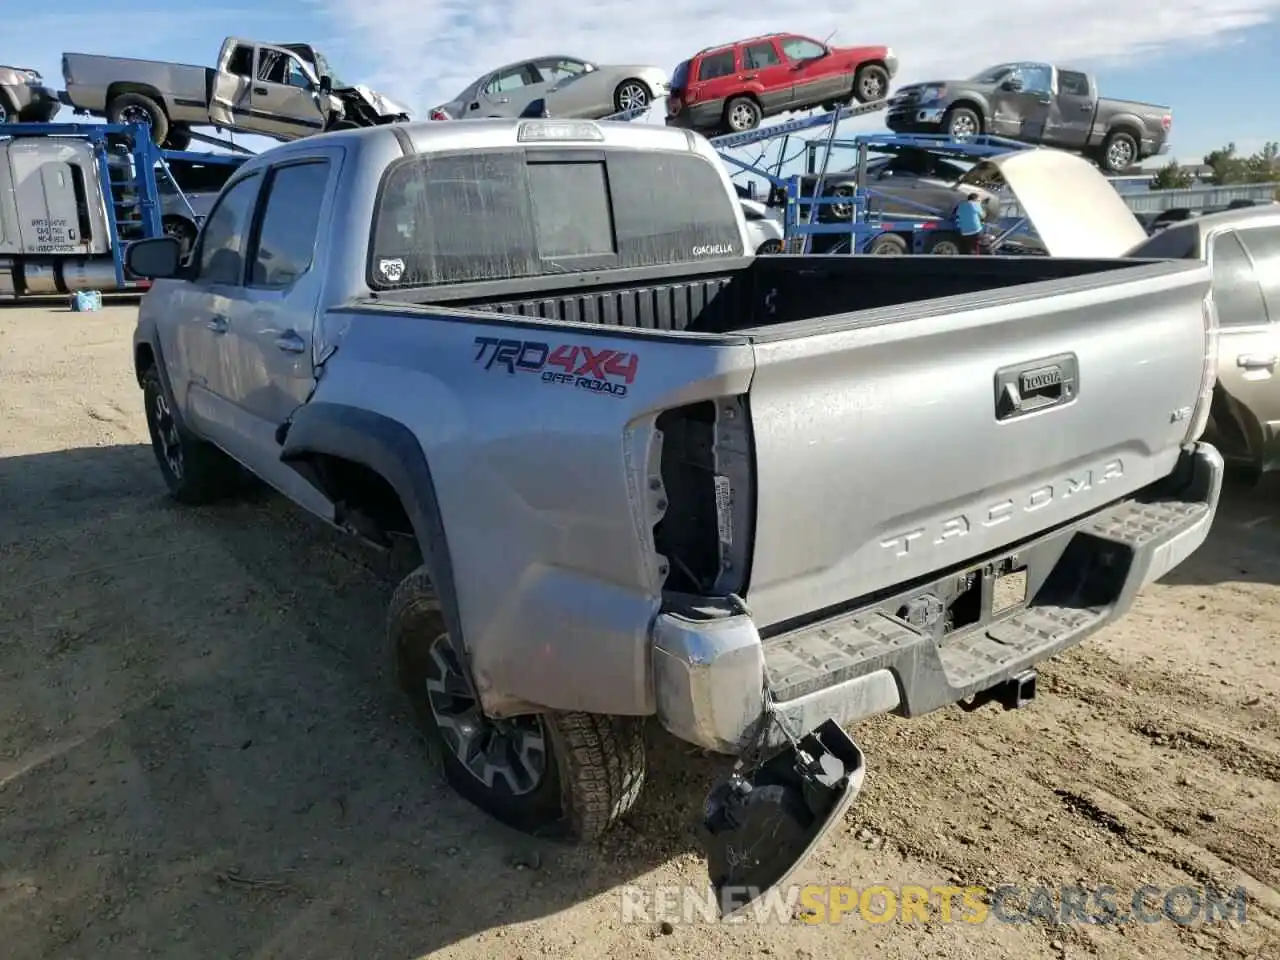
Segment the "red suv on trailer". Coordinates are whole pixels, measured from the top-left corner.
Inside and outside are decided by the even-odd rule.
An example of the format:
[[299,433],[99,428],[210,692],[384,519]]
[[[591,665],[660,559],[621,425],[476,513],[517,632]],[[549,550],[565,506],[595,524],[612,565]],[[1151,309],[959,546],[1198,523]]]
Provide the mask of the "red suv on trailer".
[[667,103],[667,125],[690,128],[710,135],[754,129],[765,117],[822,106],[830,110],[854,100],[863,103],[885,99],[898,67],[897,58],[889,46],[835,48],[802,35],[772,34],[703,50],[674,68]]

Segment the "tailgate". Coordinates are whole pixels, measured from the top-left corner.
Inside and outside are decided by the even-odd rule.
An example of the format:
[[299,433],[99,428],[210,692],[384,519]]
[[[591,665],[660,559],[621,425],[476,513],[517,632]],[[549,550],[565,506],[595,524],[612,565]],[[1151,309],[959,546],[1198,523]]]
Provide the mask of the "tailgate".
[[1163,263],[1134,266],[1086,278],[1047,282],[774,328],[755,337],[756,369],[749,398],[755,446],[757,515],[748,600],[759,625],[773,625],[968,562],[1131,494],[1172,471],[1200,393],[1206,346],[1203,312],[1209,273],[1199,264]]

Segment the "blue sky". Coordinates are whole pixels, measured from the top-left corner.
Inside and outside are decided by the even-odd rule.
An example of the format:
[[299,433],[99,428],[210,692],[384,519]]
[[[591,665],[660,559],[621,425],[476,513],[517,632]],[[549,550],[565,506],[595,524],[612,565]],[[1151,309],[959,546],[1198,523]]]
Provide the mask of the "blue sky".
[[[571,0],[432,0],[262,0],[203,6],[183,15],[154,0],[59,0],[57,11],[9,19],[3,32],[0,62],[39,69],[53,86],[61,86],[60,53],[68,50],[211,65],[226,33],[265,40],[308,41],[320,47],[349,82],[365,82],[423,116],[487,68],[535,54],[570,53],[605,62],[655,63],[668,69],[702,45],[784,28],[823,37],[837,30],[833,43],[892,43],[902,62],[901,82],[970,74],[988,64],[1009,59],[1044,59],[1084,66],[1098,73],[1104,94],[1167,104],[1174,108],[1172,156],[1196,163],[1205,152],[1233,139],[1246,153],[1280,136],[1280,117],[1272,107],[1280,98],[1280,0],[1131,0],[1123,5],[1107,0],[1021,0],[1018,6],[969,7],[962,36],[956,36],[951,17],[923,18],[921,4],[890,4],[891,10],[866,9],[851,25],[850,6],[839,0],[810,0],[801,12],[779,21],[775,6],[751,0],[683,0],[637,24],[628,0],[599,0],[586,6]],[[859,129],[876,129],[875,121],[859,121]]]

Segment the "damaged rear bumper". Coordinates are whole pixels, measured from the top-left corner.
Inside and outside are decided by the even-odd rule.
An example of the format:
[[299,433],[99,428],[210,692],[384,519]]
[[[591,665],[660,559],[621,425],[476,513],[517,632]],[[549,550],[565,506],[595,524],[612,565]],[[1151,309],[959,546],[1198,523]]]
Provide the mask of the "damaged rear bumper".
[[[659,720],[676,737],[718,752],[738,755],[754,743],[774,749],[832,719],[842,726],[889,711],[912,717],[979,695],[1026,673],[1032,666],[1073,646],[1126,612],[1142,587],[1173,570],[1205,541],[1216,511],[1223,477],[1223,458],[1213,446],[1199,442],[1185,451],[1174,474],[1158,484],[970,569],[763,641],[747,609],[733,600],[701,600],[659,615],[653,634],[654,682]],[[1010,613],[943,636],[940,625],[902,619],[902,612],[951,589],[959,576],[986,583],[989,573],[1025,569],[1027,602]],[[771,712],[776,720],[760,737],[762,717]],[[990,587],[982,586],[983,603],[990,607]]]

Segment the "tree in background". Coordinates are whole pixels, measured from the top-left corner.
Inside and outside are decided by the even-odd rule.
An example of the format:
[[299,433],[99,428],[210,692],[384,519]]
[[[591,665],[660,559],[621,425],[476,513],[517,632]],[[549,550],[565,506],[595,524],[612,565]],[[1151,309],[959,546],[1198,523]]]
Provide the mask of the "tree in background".
[[1189,188],[1193,185],[1193,178],[1191,173],[1183,168],[1175,160],[1170,160],[1166,165],[1160,168],[1151,180],[1150,189],[1157,190]]
[[1235,143],[1229,143],[1205,156],[1204,162],[1211,170],[1209,182],[1215,185],[1223,185],[1249,183],[1264,183],[1280,180],[1280,143],[1268,142],[1257,152],[1247,157],[1239,157]]

